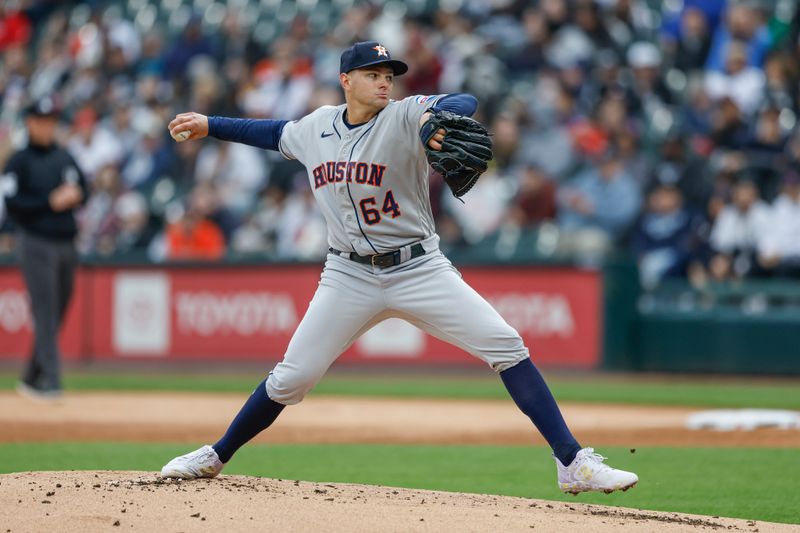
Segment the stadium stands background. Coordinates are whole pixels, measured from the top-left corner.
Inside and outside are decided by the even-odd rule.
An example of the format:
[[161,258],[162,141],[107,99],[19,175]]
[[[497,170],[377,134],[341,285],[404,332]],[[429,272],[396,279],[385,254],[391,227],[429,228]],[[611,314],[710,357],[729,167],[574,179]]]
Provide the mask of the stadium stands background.
[[[454,257],[485,262],[567,262],[581,266],[601,265],[609,256],[633,258],[646,289],[670,279],[690,280],[695,287],[722,280],[797,277],[800,271],[800,130],[797,125],[800,42],[797,5],[792,1],[605,0],[473,1],[232,0],[227,3],[201,0],[59,2],[11,0],[0,9],[0,162],[26,141],[21,109],[29,98],[56,93],[66,109],[60,135],[92,182],[93,193],[81,216],[80,249],[87,261],[320,261],[326,252],[325,229],[300,164],[247,146],[207,141],[176,144],[165,127],[176,113],[191,110],[213,115],[294,119],[323,104],[341,104],[337,67],[340,51],[354,40],[376,39],[410,64],[411,73],[397,79],[395,97],[465,91],[479,97],[479,117],[494,133],[496,161],[462,205],[449,195],[438,176],[431,175],[431,199],[443,248]],[[14,247],[11,223],[1,213],[0,253],[10,256]]]

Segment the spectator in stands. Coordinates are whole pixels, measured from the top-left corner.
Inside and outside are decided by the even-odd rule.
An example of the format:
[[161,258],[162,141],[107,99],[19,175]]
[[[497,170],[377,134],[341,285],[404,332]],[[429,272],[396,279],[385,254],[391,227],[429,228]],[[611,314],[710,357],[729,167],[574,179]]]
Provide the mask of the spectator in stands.
[[266,165],[260,150],[243,144],[235,143],[206,143],[200,151],[195,172],[195,181],[200,182],[213,182],[219,193],[220,202],[223,207],[235,216],[241,217],[251,208],[258,193],[264,186],[268,178]]
[[523,73],[537,71],[544,63],[543,55],[549,34],[544,14],[538,9],[533,7],[528,7],[523,10],[521,19],[523,35],[521,41],[505,58],[506,63],[510,72]]
[[298,55],[297,44],[286,38],[274,43],[270,57],[259,62],[253,67],[252,78],[252,86],[245,90],[240,103],[245,113],[250,116],[292,120],[298,118],[306,112],[315,85],[311,63],[308,58]]
[[[26,87],[32,66],[28,58],[28,51],[22,46],[13,46],[2,53],[0,64],[0,117],[16,116],[22,108],[25,96]],[[5,144],[7,132],[0,131],[0,148],[7,148],[2,144]],[[4,153],[0,150],[0,158],[5,159]],[[0,128],[5,128],[0,120]]]
[[113,61],[112,65],[107,64],[105,68],[109,71],[109,77],[121,76],[130,77],[134,76],[134,66],[139,59],[142,49],[142,37],[137,30],[133,21],[124,18],[112,12],[106,12],[106,19],[104,23],[106,27],[106,61]]
[[781,276],[800,277],[800,220],[800,174],[794,170],[786,174],[783,184],[783,191],[774,202],[771,208],[768,223],[768,230],[762,234],[758,244],[759,262],[762,268],[772,275]]
[[781,184],[781,172],[786,165],[787,160],[786,156],[787,138],[780,123],[781,110],[766,104],[759,113],[745,148],[748,165],[753,171],[759,181],[759,189],[763,197],[771,199],[778,195]]
[[192,189],[194,185],[194,178],[196,171],[198,155],[202,147],[202,143],[193,143],[189,142],[179,143],[171,142],[170,138],[165,148],[165,169],[162,176],[169,178],[174,184],[180,194],[184,194]]
[[645,287],[652,287],[665,277],[685,277],[690,263],[694,258],[697,246],[696,235],[697,230],[702,223],[702,219],[685,207],[680,189],[672,184],[657,184],[648,196],[645,212],[637,224],[632,241],[632,248],[638,263],[641,283]]
[[241,225],[234,232],[231,239],[231,247],[233,251],[242,254],[264,254],[275,253],[281,221],[281,215],[286,206],[289,191],[286,187],[270,182],[261,192],[256,203]]
[[143,35],[142,42],[141,55],[136,67],[136,72],[138,76],[142,76],[146,75],[159,77],[163,74],[165,69],[164,64],[163,49],[164,45],[162,32],[158,28],[154,28]]
[[514,187],[510,176],[497,167],[488,169],[470,192],[474,195],[469,202],[463,203],[452,195],[447,187],[445,191],[445,208],[462,229],[464,238],[470,243],[476,243],[496,231],[505,220],[514,192]]
[[[581,28],[574,23],[574,18],[565,5],[565,7],[569,15],[565,21],[559,22],[557,27],[551,26],[552,35],[545,50],[545,57],[548,63],[562,71],[575,68],[591,59],[593,51],[593,45],[591,40]],[[553,0],[548,4],[567,4],[562,0]]]
[[181,34],[172,42],[164,55],[164,73],[170,78],[179,82],[184,81],[190,62],[198,56],[213,56],[213,46],[211,40],[202,30],[201,18],[197,15],[193,15]]
[[124,164],[128,161],[139,142],[141,134],[137,128],[133,118],[134,111],[132,101],[130,96],[120,96],[118,100],[114,101],[111,107],[111,113],[101,121],[101,127],[113,132],[116,136],[120,143],[122,152],[121,163]]
[[631,42],[652,35],[652,28],[648,19],[649,13],[647,6],[635,0],[616,0],[616,2],[604,4],[606,11],[610,11],[610,16],[606,16],[606,25],[617,47],[626,47]]
[[647,188],[653,188],[659,185],[672,185],[680,189],[682,200],[691,210],[703,211],[711,195],[711,184],[704,161],[688,150],[686,145],[687,141],[682,131],[676,127],[661,143],[659,156],[649,174],[646,185]]
[[750,179],[744,178],[737,181],[733,188],[731,201],[721,211],[714,223],[710,237],[712,255],[709,265],[709,273],[715,280],[724,280],[730,277],[740,278],[751,275],[757,272],[756,252],[758,243],[771,230],[769,225],[770,211],[769,206],[760,199],[757,185]]
[[613,50],[607,49],[603,49],[596,52],[593,61],[590,83],[594,86],[592,98],[596,100],[605,96],[610,92],[622,92],[627,103],[632,102],[632,93],[624,77],[627,73],[627,70],[623,68],[623,64],[618,53]]
[[311,208],[315,202],[313,191],[308,187],[303,187],[297,194],[286,194],[288,191],[279,186],[271,185],[266,189],[262,204],[263,208],[255,212],[256,222],[266,238],[265,242],[271,252],[280,259],[316,260],[324,258],[327,253],[327,230],[320,211]]
[[795,168],[800,168],[800,128],[795,130],[793,135],[789,137],[785,149],[787,162]]
[[217,38],[216,57],[216,62],[223,66],[224,72],[223,77],[235,84],[245,81],[249,64],[253,64],[262,56],[262,51],[254,39],[252,32],[248,31],[251,21],[247,21],[247,13],[241,9],[247,4],[234,5],[227,2],[225,17],[219,27]]
[[407,49],[404,53],[409,60],[409,74],[402,79],[408,94],[437,94],[439,90],[439,82],[444,68],[435,48],[429,40],[428,32],[420,24],[409,21],[405,26],[408,37]]
[[567,252],[596,254],[608,251],[612,244],[619,240],[636,216],[641,205],[641,192],[633,177],[626,173],[621,159],[614,149],[610,149],[571,182],[562,186],[557,193],[558,213],[558,221],[565,237],[563,246]]
[[690,10],[696,10],[700,12],[707,23],[709,29],[709,33],[713,35],[716,31],[720,24],[721,18],[725,10],[729,0],[682,0],[682,8],[678,13],[666,11],[662,30],[667,38],[676,38],[680,32],[684,14]]
[[761,68],[771,41],[768,28],[764,22],[763,15],[760,9],[747,2],[733,2],[729,1],[724,23],[719,25],[714,35],[706,67],[712,71],[723,71],[732,43],[738,41],[743,43],[746,65],[757,68]]
[[78,242],[78,250],[83,254],[96,254],[107,255],[114,250],[114,214],[115,204],[121,192],[121,180],[117,168],[113,165],[107,165],[99,170],[91,186],[92,192],[84,208],[80,213],[79,219],[80,231]]
[[8,5],[4,2],[0,7],[0,53],[4,52],[11,47],[23,46],[28,43],[31,33],[31,25],[30,21],[23,11],[13,7],[13,3],[9,2]]
[[776,51],[767,58],[764,68],[765,82],[765,100],[773,106],[781,109],[786,108],[792,109],[797,107],[793,101],[793,94],[796,94],[795,88],[797,87],[799,73],[796,66],[797,59],[795,55],[782,51]]
[[660,73],[663,59],[661,52],[655,44],[643,41],[632,44],[627,52],[627,62],[632,70],[633,78],[632,86],[634,99],[632,109],[638,116],[651,117],[656,111],[673,103],[673,97]]
[[90,182],[94,180],[98,172],[103,168],[109,165],[116,165],[120,163],[124,154],[123,146],[113,133],[104,128],[98,122],[97,112],[91,107],[87,106],[80,109],[75,115],[73,122],[73,128],[67,148]]
[[504,82],[509,76],[505,66],[493,52],[491,42],[482,41],[475,52],[464,58],[462,65],[464,75],[463,86],[463,91],[474,95],[490,113],[496,113],[501,109],[503,99],[507,97],[509,89],[508,85]]
[[617,90],[612,90],[607,92],[598,104],[596,112],[596,123],[609,137],[614,138],[627,129],[630,125],[630,121],[624,92]]
[[137,133],[137,141],[130,156],[122,167],[122,176],[127,189],[145,190],[153,185],[156,180],[164,175],[172,162],[173,155],[171,146],[167,144],[167,137],[164,132],[163,123],[154,117],[149,117],[148,122],[142,124],[143,131]]
[[573,18],[577,27],[582,31],[585,36],[589,38],[595,47],[602,49],[607,49],[614,48],[617,44],[612,37],[606,25],[606,21],[602,15],[601,10],[601,5],[594,0],[578,0],[574,6]]
[[191,192],[188,207],[181,217],[166,228],[166,260],[217,260],[223,257],[225,250],[225,240],[222,231],[210,218],[215,208],[216,201],[214,188],[209,184],[200,184]]
[[717,147],[727,149],[742,149],[747,142],[749,131],[746,121],[736,102],[729,97],[724,97],[716,103],[711,114],[711,124],[710,138]]
[[706,14],[700,9],[696,7],[689,7],[683,11],[680,20],[680,28],[676,40],[670,43],[674,50],[673,55],[674,59],[674,67],[682,71],[686,71],[690,73],[701,70],[706,63],[711,44],[711,35]]
[[695,78],[689,81],[686,93],[686,101],[680,111],[685,130],[690,133],[690,140],[698,154],[708,156],[714,147],[711,137],[712,127],[712,121],[714,117],[714,103],[705,91],[702,80]]
[[733,187],[737,180],[744,172],[746,161],[744,153],[739,151],[717,151],[708,166],[712,177],[712,190],[707,209],[707,217],[712,221],[716,220],[725,205],[731,202]]
[[278,257],[283,259],[320,260],[324,258],[328,252],[327,235],[327,230],[324,219],[314,198],[312,188],[304,186],[299,193],[287,197],[286,204],[282,211],[277,227],[276,251]]
[[531,165],[524,168],[520,173],[519,188],[513,200],[509,214],[509,219],[513,224],[525,228],[533,228],[544,222],[554,220],[556,215],[556,187],[553,181],[539,168]]
[[[209,220],[213,226],[221,231],[224,243],[228,244],[233,233],[241,223],[241,217],[227,209],[222,203],[220,192],[215,183],[208,181],[194,182],[187,195],[176,194],[174,199],[169,199],[167,207],[170,211],[165,213],[172,221],[182,217],[188,212],[195,219]],[[158,195],[160,186],[164,183],[158,182],[153,191],[153,199]],[[188,206],[185,212],[182,207],[174,209],[175,200]],[[179,213],[181,217],[176,216],[175,213]]]
[[643,148],[642,144],[641,133],[635,124],[629,124],[623,129],[617,133],[614,140],[614,144],[617,148],[625,170],[630,175],[636,180],[640,190],[647,190],[646,184],[649,177],[649,172],[653,165],[652,161],[653,157]]
[[787,137],[780,123],[780,117],[781,109],[770,105],[765,105],[758,114],[755,126],[751,132],[751,136],[747,145],[748,153],[750,157],[758,157],[765,161],[769,159],[778,156],[784,152],[786,145]]
[[553,110],[549,111],[550,116],[541,115],[537,116],[534,110],[527,107],[527,102],[520,101],[516,104],[521,108],[515,115],[515,119],[519,122],[517,149],[513,161],[513,166],[534,166],[540,168],[549,176],[558,181],[570,174],[577,162],[573,142],[573,138],[567,125],[558,122]]
[[27,90],[30,97],[35,99],[44,95],[57,93],[68,79],[72,65],[72,60],[69,55],[69,51],[64,40],[63,33],[46,31],[45,36],[37,52],[34,70],[31,74]]
[[494,135],[492,140],[493,148],[494,163],[502,172],[509,168],[518,152],[520,140],[520,136],[519,125],[516,118],[509,114],[505,113],[499,115],[490,126],[490,128]]
[[[148,2],[155,18],[138,17],[135,2],[35,2],[22,12],[6,1],[0,12],[0,92],[0,161],[23,141],[19,132],[21,101],[60,91],[69,114],[86,126],[66,137],[91,175],[111,165],[123,175],[123,189],[135,188],[145,195],[153,222],[160,225],[166,205],[185,202],[201,174],[218,186],[225,207],[210,215],[228,238],[241,228],[241,245],[263,225],[249,210],[257,191],[267,182],[287,191],[281,207],[304,206],[305,175],[278,156],[236,165],[248,176],[226,175],[223,167],[205,176],[207,152],[197,170],[199,143],[174,143],[162,133],[173,108],[191,107],[212,114],[294,118],[308,108],[341,103],[338,76],[340,50],[355,40],[366,40],[376,32],[389,35],[388,47],[414,55],[407,90],[416,93],[474,92],[482,98],[477,117],[494,131],[501,180],[487,175],[486,185],[509,184],[519,197],[508,200],[511,205],[531,207],[531,166],[570,192],[581,169],[597,167],[596,157],[615,145],[620,151],[625,174],[634,177],[640,190],[671,183],[680,188],[687,209],[707,209],[711,218],[732,202],[733,181],[746,162],[766,201],[780,191],[783,167],[800,163],[800,139],[796,117],[799,111],[797,2],[689,0],[668,4],[630,0],[541,0],[537,2],[467,2],[455,12],[440,1],[404,3],[405,16],[397,18],[369,3],[325,2],[318,6],[331,16],[304,15],[302,6],[294,19],[250,20],[252,2],[224,3],[224,16],[218,22],[197,11],[187,26],[176,24],[187,12],[187,2]],[[464,237],[457,217],[472,210],[479,192],[475,191],[465,205],[438,207],[449,195],[431,195],[441,237],[457,247]],[[296,236],[282,239],[281,258],[295,257],[292,247],[307,240]],[[277,255],[277,234],[250,242]],[[705,163],[741,159],[736,169]],[[671,122],[682,125],[683,143],[675,140]],[[564,218],[576,216],[568,206]]]
[[142,259],[155,235],[156,231],[150,220],[150,214],[146,200],[141,193],[134,191],[129,191],[120,195],[114,207],[115,231],[112,254],[133,255]]
[[712,99],[717,100],[724,98],[730,98],[744,115],[752,115],[763,100],[765,81],[764,72],[759,68],[748,65],[746,49],[744,43],[734,41],[728,45],[725,66],[724,70],[719,71],[713,70],[706,73],[705,84],[706,91]]

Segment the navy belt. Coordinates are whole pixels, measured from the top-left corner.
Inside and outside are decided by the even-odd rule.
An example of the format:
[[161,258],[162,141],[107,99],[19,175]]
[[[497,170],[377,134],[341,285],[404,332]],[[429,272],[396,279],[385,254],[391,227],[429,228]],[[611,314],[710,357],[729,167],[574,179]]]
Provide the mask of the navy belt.
[[[354,253],[340,251],[333,248],[329,248],[329,252],[349,259],[359,263],[385,268],[401,264],[402,263],[400,250],[378,254],[362,256]],[[410,255],[408,260],[424,255],[426,252],[422,245],[418,243],[410,246]]]

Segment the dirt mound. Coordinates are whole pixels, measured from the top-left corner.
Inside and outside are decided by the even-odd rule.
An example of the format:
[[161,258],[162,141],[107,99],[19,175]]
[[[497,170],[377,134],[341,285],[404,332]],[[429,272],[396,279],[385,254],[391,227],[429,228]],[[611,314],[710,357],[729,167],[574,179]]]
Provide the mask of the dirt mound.
[[49,531],[72,532],[115,531],[224,531],[228,533],[263,530],[289,532],[327,531],[359,532],[392,531],[412,532],[443,531],[475,532],[496,531],[511,532],[584,530],[599,532],[641,531],[668,532],[699,530],[778,532],[797,531],[795,526],[771,523],[570,503],[562,503],[511,497],[454,493],[349,484],[319,483],[224,475],[214,480],[177,481],[160,479],[155,473],[135,472],[70,472],[31,472],[0,475],[0,522],[3,530],[11,533]]

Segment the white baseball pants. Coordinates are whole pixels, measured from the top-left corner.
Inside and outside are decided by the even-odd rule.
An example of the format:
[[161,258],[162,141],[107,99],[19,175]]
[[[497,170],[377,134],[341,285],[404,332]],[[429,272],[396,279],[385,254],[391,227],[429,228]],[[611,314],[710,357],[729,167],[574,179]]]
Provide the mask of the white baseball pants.
[[287,405],[298,404],[323,376],[329,367],[358,337],[383,320],[393,317],[402,318],[434,336],[459,347],[490,365],[495,371],[500,372],[515,365],[530,355],[517,331],[508,324],[487,301],[468,285],[446,257],[438,249],[399,265],[383,269],[361,264],[333,254],[328,255],[318,288],[289,344],[283,360],[270,373],[266,386],[269,397],[276,402]]

